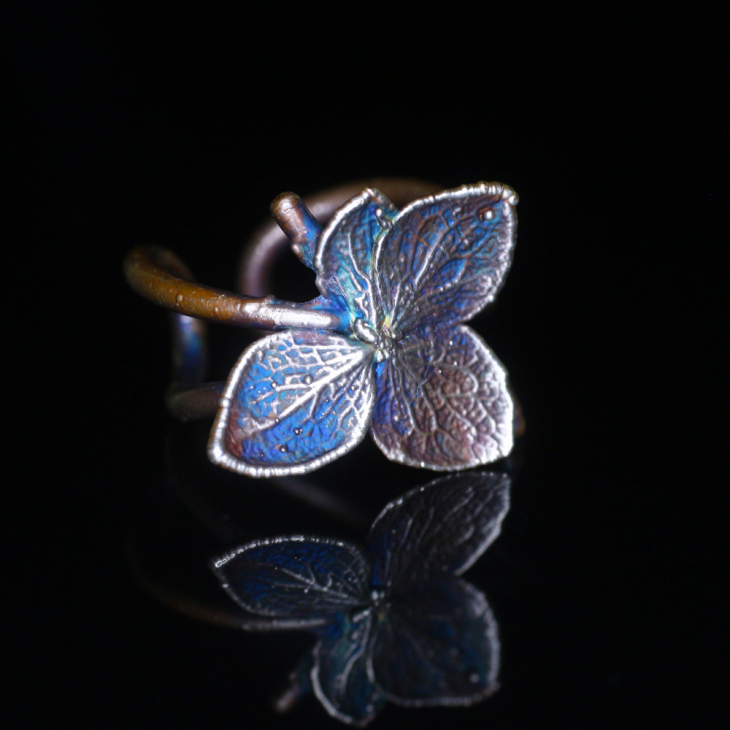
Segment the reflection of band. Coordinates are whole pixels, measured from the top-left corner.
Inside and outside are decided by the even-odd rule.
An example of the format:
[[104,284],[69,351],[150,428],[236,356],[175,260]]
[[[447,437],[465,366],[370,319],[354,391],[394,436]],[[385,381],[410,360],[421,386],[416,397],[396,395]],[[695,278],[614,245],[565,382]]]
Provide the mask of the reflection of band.
[[[134,249],[125,261],[125,274],[132,287],[142,296],[173,311],[173,378],[166,400],[170,413],[183,420],[208,417],[215,415],[224,383],[204,384],[206,359],[206,325],[199,318],[261,329],[273,329],[303,327],[326,330],[338,329],[341,320],[336,313],[310,309],[306,306],[277,303],[268,299],[270,274],[276,257],[292,243],[277,222],[273,220],[261,226],[252,236],[241,257],[238,278],[239,289],[247,294],[236,294],[196,283],[186,265],[172,252],[156,247],[139,247]],[[375,187],[389,197],[396,206],[401,207],[417,198],[437,192],[441,186],[413,179],[382,178],[356,182],[329,189],[304,199],[304,204],[320,222],[326,222],[339,207],[366,187]],[[286,224],[284,212],[273,209],[277,219]]]

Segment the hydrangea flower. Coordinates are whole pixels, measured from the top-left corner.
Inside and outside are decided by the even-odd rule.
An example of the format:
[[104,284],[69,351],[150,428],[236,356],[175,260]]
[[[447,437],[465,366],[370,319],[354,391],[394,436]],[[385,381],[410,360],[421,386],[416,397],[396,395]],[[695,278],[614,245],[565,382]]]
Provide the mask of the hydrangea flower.
[[311,218],[294,249],[315,272],[321,296],[306,306],[338,314],[340,331],[293,329],[268,336],[249,346],[235,366],[225,388],[209,445],[210,459],[227,468],[256,477],[302,473],[316,469],[352,449],[370,429],[375,442],[390,460],[436,470],[462,469],[487,463],[509,454],[513,441],[513,406],[502,365],[478,335],[462,324],[494,299],[510,266],[516,231],[516,193],[505,185],[480,183],[418,199],[400,211],[379,191],[368,188],[341,207],[321,233]]
[[406,706],[467,705],[485,698],[497,688],[500,648],[496,622],[483,593],[459,576],[471,566],[498,535],[509,506],[510,478],[505,474],[474,472],[445,478],[413,490],[387,505],[372,525],[365,550],[355,544],[337,540],[297,536],[255,541],[241,547],[213,563],[214,572],[233,599],[248,612],[268,619],[270,626],[257,624],[257,628],[304,628],[316,633],[318,642],[293,675],[288,697],[298,698],[310,687],[330,714],[350,724],[365,725],[374,718],[387,700]]

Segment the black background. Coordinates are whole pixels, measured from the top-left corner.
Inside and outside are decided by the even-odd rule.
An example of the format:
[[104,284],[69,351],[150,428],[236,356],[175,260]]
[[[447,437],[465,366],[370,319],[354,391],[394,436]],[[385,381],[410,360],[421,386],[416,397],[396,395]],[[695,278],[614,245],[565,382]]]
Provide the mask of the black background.
[[[9,194],[21,193],[4,269],[12,363],[21,366],[7,387],[13,451],[23,464],[8,486],[9,575],[10,659],[20,719],[102,726],[337,726],[310,697],[289,716],[275,716],[266,703],[308,642],[297,635],[248,636],[197,622],[153,601],[131,576],[125,547],[131,526],[151,508],[162,479],[166,420],[162,397],[169,374],[166,315],[128,290],[121,275],[121,259],[134,244],[155,243],[175,249],[203,282],[232,289],[239,248],[283,189],[306,194],[338,183],[378,175],[421,177],[451,187],[481,179],[506,181],[520,193],[519,241],[512,271],[495,307],[474,324],[509,370],[529,423],[515,459],[520,463],[504,533],[471,576],[488,594],[500,623],[503,646],[502,690],[488,702],[466,710],[405,710],[389,705],[373,727],[462,725],[466,727],[706,727],[721,720],[721,663],[727,648],[722,596],[726,473],[718,459],[725,428],[722,304],[727,286],[723,258],[728,197],[720,157],[728,141],[721,113],[727,59],[717,17],[699,4],[663,4],[642,13],[596,2],[575,11],[451,5],[402,12],[360,4],[324,11],[286,10],[278,4],[98,4],[93,7],[30,2],[8,12],[3,23],[11,84],[6,152],[11,160]],[[321,481],[344,497],[364,494],[374,510],[427,475],[390,465],[369,443],[321,472]],[[223,378],[250,336],[218,326],[213,333],[213,378]],[[284,265],[276,294],[293,298],[311,284],[295,263]],[[266,485],[241,481],[241,487],[259,495]],[[252,507],[251,525],[265,524]]]

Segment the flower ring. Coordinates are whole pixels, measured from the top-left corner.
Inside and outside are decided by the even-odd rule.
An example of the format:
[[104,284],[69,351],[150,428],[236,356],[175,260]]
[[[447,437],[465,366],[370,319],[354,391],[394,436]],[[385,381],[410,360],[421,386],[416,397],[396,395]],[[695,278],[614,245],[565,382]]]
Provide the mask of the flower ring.
[[[377,189],[367,188],[340,207],[323,230],[298,197],[287,193],[274,200],[273,212],[300,259],[317,273],[318,299],[300,305],[221,293],[174,277],[159,263],[164,254],[137,249],[128,257],[127,274],[133,286],[144,295],[185,314],[280,330],[254,343],[241,355],[224,388],[208,446],[212,462],[254,478],[310,472],[350,451],[369,431],[387,458],[409,465],[437,470],[457,470],[485,464],[507,455],[513,446],[514,405],[508,389],[505,369],[478,335],[463,324],[494,299],[510,265],[515,241],[517,196],[511,188],[498,183],[478,183],[420,198],[399,210]],[[160,280],[180,285],[161,289]]]

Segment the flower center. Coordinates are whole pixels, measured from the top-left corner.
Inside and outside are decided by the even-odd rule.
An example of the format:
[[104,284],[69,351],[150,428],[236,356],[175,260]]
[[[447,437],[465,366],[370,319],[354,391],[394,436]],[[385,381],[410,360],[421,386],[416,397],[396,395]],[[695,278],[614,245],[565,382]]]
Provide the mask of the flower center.
[[390,358],[393,352],[394,344],[394,337],[387,324],[383,325],[382,329],[375,329],[361,317],[354,321],[353,328],[354,333],[358,339],[371,345],[376,350],[376,361],[381,362]]

